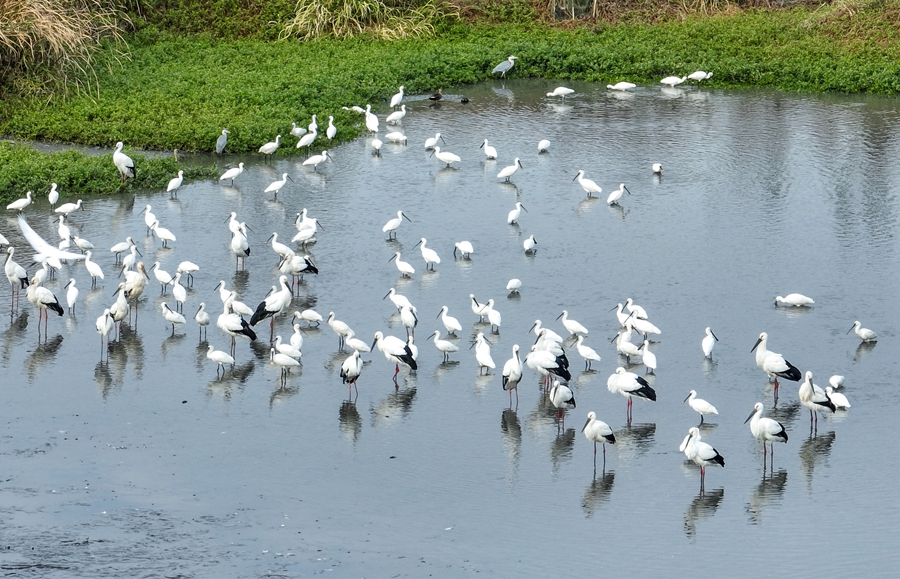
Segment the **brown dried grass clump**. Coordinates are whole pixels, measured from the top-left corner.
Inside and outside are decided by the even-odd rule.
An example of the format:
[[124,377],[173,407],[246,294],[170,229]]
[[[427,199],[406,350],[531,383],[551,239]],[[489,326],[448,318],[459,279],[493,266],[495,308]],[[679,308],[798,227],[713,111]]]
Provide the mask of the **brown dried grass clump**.
[[88,85],[91,76],[93,60],[101,41],[108,39],[124,46],[123,32],[131,23],[126,14],[115,4],[106,0],[0,0],[0,90],[12,90],[19,93],[26,93],[66,91],[74,87],[82,88]]
[[366,34],[384,40],[392,40],[433,34],[435,21],[453,14],[448,4],[431,0],[298,0],[294,17],[284,26],[281,38],[294,37],[309,39],[331,36],[340,39]]

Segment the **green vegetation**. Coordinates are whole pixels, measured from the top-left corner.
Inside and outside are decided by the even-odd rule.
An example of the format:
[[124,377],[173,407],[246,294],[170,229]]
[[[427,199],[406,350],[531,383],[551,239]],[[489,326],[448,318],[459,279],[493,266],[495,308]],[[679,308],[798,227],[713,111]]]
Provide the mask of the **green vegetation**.
[[125,192],[132,187],[157,189],[166,187],[169,180],[184,169],[185,181],[218,176],[219,171],[212,167],[185,166],[171,157],[165,156],[148,157],[127,152],[134,160],[138,170],[136,179],[121,184],[117,169],[113,165],[111,155],[88,155],[74,150],[52,153],[41,153],[31,147],[0,141],[0,199],[5,203],[24,196],[25,191],[32,190],[36,199],[48,191],[52,182],[56,182],[61,191],[77,191],[79,195],[107,195]]
[[[111,148],[120,139],[129,147],[163,150],[210,151],[223,127],[230,129],[229,152],[252,152],[279,133],[286,139],[277,155],[297,154],[288,134],[292,120],[304,125],[315,112],[321,121],[333,114],[340,139],[351,139],[362,132],[362,117],[340,107],[370,103],[380,112],[401,83],[410,94],[489,80],[492,67],[512,53],[520,57],[511,77],[540,77],[589,81],[655,83],[664,76],[701,69],[716,72],[708,85],[722,87],[768,86],[783,90],[900,93],[900,0],[842,0],[826,6],[782,9],[742,9],[733,4],[711,0],[643,2],[632,0],[621,5],[517,0],[348,0],[275,0],[258,4],[231,0],[137,0],[129,12],[136,29],[128,36],[130,56],[109,67],[94,66],[91,91],[71,91],[62,98],[1,83],[5,105],[0,109],[0,134],[25,139],[70,142]],[[20,151],[0,171],[0,191],[37,187],[34,168],[23,177],[12,173],[27,159]],[[372,10],[377,5],[431,10],[421,19],[422,29],[414,28],[395,13]],[[553,20],[549,14],[578,4],[585,13],[597,9],[597,19]],[[122,47],[113,40],[102,42],[98,62],[110,62]],[[310,16],[338,6],[348,10],[342,20],[325,16],[328,26]],[[113,173],[105,190],[121,190]],[[78,4],[105,0],[59,0]],[[320,36],[313,41],[297,37]]]

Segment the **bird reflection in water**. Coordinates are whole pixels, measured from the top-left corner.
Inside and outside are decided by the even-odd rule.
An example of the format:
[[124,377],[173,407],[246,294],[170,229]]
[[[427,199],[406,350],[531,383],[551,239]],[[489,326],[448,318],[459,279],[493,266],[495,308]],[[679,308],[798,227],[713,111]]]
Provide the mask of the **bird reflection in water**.
[[656,428],[656,423],[644,423],[642,424],[629,424],[614,433],[616,439],[617,455],[621,458],[634,458],[647,452],[653,446]]
[[187,334],[172,334],[163,340],[160,351],[162,360],[165,360],[169,352],[175,350],[176,352]]
[[591,483],[586,488],[582,502],[582,506],[585,512],[586,517],[589,518],[593,515],[597,506],[609,502],[615,478],[615,471],[604,472],[600,477],[596,477],[596,470],[595,475]]
[[521,453],[522,434],[520,422],[515,411],[511,409],[502,410],[501,421],[501,431],[504,449],[512,461],[514,467],[517,466]]
[[576,434],[575,429],[569,428],[556,436],[551,444],[550,450],[550,454],[552,466],[552,472],[558,475],[559,468],[562,463],[571,459],[573,453]]
[[714,515],[720,504],[724,496],[724,489],[721,488],[700,494],[693,499],[684,514],[684,527],[685,533],[689,539],[693,539],[696,535],[696,525],[701,520],[709,518]]
[[224,400],[230,400],[233,392],[236,387],[240,391],[246,383],[253,372],[256,364],[252,359],[242,364],[233,366],[230,371],[224,372],[208,383],[206,392],[208,397],[217,394]]
[[120,330],[119,339],[108,344],[108,364],[115,378],[115,382],[121,384],[123,381],[128,362],[133,358],[135,376],[138,380],[143,378],[144,349],[141,336],[128,325],[122,325]]
[[782,469],[776,474],[770,474],[768,477],[764,475],[761,482],[755,488],[746,506],[746,510],[752,524],[757,524],[761,523],[761,517],[764,507],[773,502],[780,502],[783,496],[787,480],[787,471]]
[[590,212],[594,206],[596,204],[601,201],[598,197],[592,197],[584,197],[579,203],[576,210],[577,215],[581,217]]
[[109,369],[109,363],[100,361],[96,364],[94,370],[94,378],[97,386],[103,399],[107,398],[115,383]]
[[349,441],[354,443],[358,441],[361,433],[362,425],[362,420],[355,403],[349,400],[342,402],[339,411],[339,426],[341,431],[347,439]]
[[867,355],[868,353],[876,347],[877,343],[878,342],[871,341],[867,342],[861,342],[856,350],[853,358],[855,363],[859,363],[863,356]]
[[289,386],[287,382],[288,377],[286,375],[283,379],[279,378],[279,387],[274,390],[273,391],[270,396],[269,406],[271,410],[276,403],[280,403],[284,401],[298,393],[299,389],[300,388]]
[[808,439],[802,444],[799,452],[799,456],[801,463],[801,468],[806,477],[808,488],[811,488],[813,472],[817,462],[821,460],[826,459],[829,455],[836,436],[834,430],[817,436],[810,435]]
[[23,334],[27,328],[29,315],[28,310],[24,310],[16,316],[11,310],[10,319],[10,325],[3,333],[3,361],[8,363],[10,358],[10,353],[13,346],[17,346],[22,344],[24,338]]
[[411,411],[412,405],[416,395],[416,387],[413,386],[402,389],[395,389],[385,398],[380,401],[377,406],[371,408],[372,424],[374,427],[394,425]]
[[51,338],[47,338],[43,343],[39,343],[29,355],[25,358],[24,365],[29,383],[32,383],[38,371],[49,362],[55,359],[57,352],[63,341],[63,336],[58,334]]

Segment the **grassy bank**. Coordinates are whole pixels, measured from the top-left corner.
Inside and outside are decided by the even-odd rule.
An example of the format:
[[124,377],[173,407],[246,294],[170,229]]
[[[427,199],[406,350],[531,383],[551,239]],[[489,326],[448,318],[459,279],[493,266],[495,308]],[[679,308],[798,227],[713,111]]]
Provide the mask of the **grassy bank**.
[[[520,57],[511,76],[586,80],[606,83],[621,80],[654,84],[664,76],[702,69],[716,72],[709,85],[721,87],[767,86],[789,91],[819,91],[900,93],[900,2],[872,3],[851,12],[840,8],[730,11],[715,16],[668,19],[654,23],[620,20],[618,24],[590,22],[566,29],[519,17],[511,24],[447,22],[436,36],[387,42],[364,37],[349,40],[273,41],[272,26],[251,38],[239,38],[241,29],[218,37],[193,31],[165,32],[158,23],[144,24],[129,40],[130,58],[111,68],[96,69],[95,90],[91,94],[73,93],[64,98],[7,96],[0,112],[0,135],[28,139],[70,142],[107,147],[122,139],[128,147],[163,150],[210,151],[222,127],[230,128],[229,151],[250,153],[277,134],[287,135],[292,120],[305,126],[314,112],[324,128],[328,115],[334,115],[339,139],[353,138],[362,131],[362,117],[340,107],[370,103],[376,111],[385,111],[387,100],[402,83],[411,94],[491,79],[491,68],[511,53]],[[0,176],[0,197],[20,196],[22,177],[11,184],[8,171]],[[297,150],[290,146],[279,148],[278,155],[297,154]],[[184,0],[185,11],[193,4]]]

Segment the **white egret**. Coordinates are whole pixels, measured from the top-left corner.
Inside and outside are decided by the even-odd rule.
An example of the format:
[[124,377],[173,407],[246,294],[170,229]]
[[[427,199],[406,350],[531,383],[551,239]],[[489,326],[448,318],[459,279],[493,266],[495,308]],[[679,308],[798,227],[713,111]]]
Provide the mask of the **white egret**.
[[808,306],[815,303],[813,299],[798,293],[791,293],[783,297],[779,295],[775,297],[775,305],[778,306],[780,301],[781,302],[786,305],[799,307]]
[[207,358],[211,360],[217,364],[217,377],[220,368],[224,374],[225,370],[224,365],[234,365],[235,361],[233,357],[224,351],[216,350],[211,343],[208,347]]
[[464,240],[454,244],[454,257],[455,259],[458,251],[459,251],[461,257],[465,259],[470,259],[471,255],[474,251],[472,243]]
[[51,183],[51,188],[48,194],[48,200],[51,205],[52,210],[59,199],[59,193],[57,187],[57,183]]
[[607,84],[607,89],[620,91],[624,91],[632,89],[636,87],[636,84],[625,81],[621,81],[613,85]]
[[125,182],[126,178],[135,178],[136,174],[136,169],[134,161],[126,154],[122,153],[123,143],[120,141],[116,143],[115,150],[113,154],[113,162],[119,173],[120,173],[121,181]]
[[412,249],[421,246],[420,250],[423,258],[426,264],[426,272],[429,268],[434,272],[434,265],[441,262],[440,258],[435,250],[426,247],[427,240],[423,237]]
[[862,327],[860,321],[855,321],[852,327],[848,330],[847,335],[850,331],[854,331],[857,336],[864,342],[868,342],[877,341],[877,334],[870,329]]
[[835,413],[836,407],[825,391],[813,383],[813,376],[811,371],[805,372],[805,379],[801,384],[799,390],[799,398],[802,405],[809,409],[810,413],[810,424],[812,427],[814,418],[816,426],[818,419],[818,412],[823,412],[827,409]]
[[333,123],[334,117],[329,115],[328,127],[326,129],[326,136],[329,140],[333,140],[336,135],[337,129]]
[[433,334],[432,338],[436,348],[443,354],[443,362],[449,362],[449,353],[458,352],[459,350],[458,346],[447,340],[440,339],[440,333],[437,329]]
[[402,219],[406,219],[408,221],[412,221],[401,211],[397,211],[397,217],[390,220],[383,226],[382,231],[388,233],[389,235],[388,239],[391,239],[392,237],[396,238],[396,232],[402,223]]
[[523,247],[526,254],[531,253],[536,253],[536,247],[537,243],[533,234],[523,241]]
[[584,345],[585,335],[578,335],[576,343],[576,348],[579,354],[585,361],[585,371],[591,370],[591,362],[599,362],[601,358],[594,349]]
[[402,101],[404,97],[404,91],[405,87],[402,85],[400,85],[398,93],[394,94],[391,99],[390,103],[390,107],[393,108],[397,107]]
[[162,302],[161,307],[163,317],[168,321],[166,322],[172,323],[172,336],[175,332],[176,324],[181,325],[185,324],[186,321],[183,315],[169,308],[168,304]]
[[76,285],[74,278],[70,278],[64,288],[67,289],[66,296],[66,300],[68,309],[70,314],[74,314],[74,307],[76,303],[79,293],[79,291]]
[[31,191],[27,191],[26,197],[17,200],[7,205],[7,210],[14,210],[20,213],[25,209],[28,205],[33,204]]
[[596,470],[596,450],[598,441],[603,447],[603,468],[605,468],[606,443],[615,444],[616,440],[613,432],[609,425],[602,421],[596,418],[596,413],[592,411],[587,414],[587,419],[582,430],[585,436],[594,446],[594,467]]
[[218,137],[216,142],[215,149],[216,154],[221,154],[227,144],[227,135],[231,133],[227,128],[222,130],[221,134]]
[[166,248],[169,241],[176,241],[176,237],[171,231],[166,228],[160,226],[160,224],[157,219],[151,227],[151,229],[155,234],[158,238],[162,240],[162,247]]
[[400,124],[402,120],[407,114],[406,109],[406,104],[401,105],[401,110],[393,112],[386,118],[386,124]]
[[538,153],[541,154],[549,151],[549,146],[550,148],[551,143],[548,139],[543,139],[539,141],[538,146]]
[[617,205],[622,196],[625,192],[631,194],[630,190],[628,190],[624,183],[620,183],[619,188],[611,192],[607,199],[607,205]]
[[674,87],[684,82],[688,78],[687,76],[683,77],[669,76],[662,79],[659,83],[666,85],[670,87]]
[[575,92],[574,90],[566,87],[561,86],[556,88],[551,92],[549,92],[545,95],[548,97],[562,97],[563,99],[567,96]]
[[595,194],[599,195],[602,191],[602,188],[596,184],[593,180],[584,178],[584,170],[579,170],[577,174],[573,179],[573,181],[577,180],[579,184],[587,194],[587,198],[591,198]]
[[762,332],[751,351],[756,351],[755,358],[756,364],[765,371],[767,375],[770,379],[774,378],[774,393],[777,398],[779,384],[778,376],[792,381],[799,381],[802,376],[799,370],[789,362],[780,354],[767,350],[767,340],[768,336],[766,332]]
[[446,144],[446,142],[438,131],[433,138],[426,139],[424,147],[426,150],[434,148],[437,144],[439,140]]
[[271,182],[268,186],[264,191],[264,193],[274,192],[274,199],[277,200],[277,196],[280,191],[286,184],[289,179],[292,181],[294,180],[286,173],[282,173],[282,179]]
[[695,390],[691,390],[688,396],[684,399],[683,404],[687,402],[691,408],[701,415],[701,419],[700,424],[703,424],[705,415],[718,415],[717,409],[710,403],[703,399],[697,398],[697,394]]
[[750,429],[753,436],[758,440],[763,441],[764,453],[764,457],[767,451],[766,443],[771,441],[773,455],[774,453],[774,441],[786,443],[788,440],[788,436],[782,424],[777,421],[767,417],[761,417],[764,409],[762,402],[758,402],[754,405],[754,409],[744,423],[750,422]]
[[505,73],[512,69],[514,65],[517,58],[516,56],[509,56],[506,60],[500,63],[492,70],[492,74],[501,73],[501,77],[505,78]]
[[475,354],[476,360],[479,366],[479,374],[486,373],[495,368],[495,364],[490,354],[490,342],[487,340],[482,332],[478,332],[474,341],[470,349],[475,348]]
[[303,161],[302,166],[313,166],[315,172],[317,170],[317,166],[323,162],[327,160],[331,160],[327,150],[323,150],[320,155],[314,155]]
[[615,371],[608,379],[607,384],[608,390],[612,393],[618,393],[627,398],[627,421],[631,422],[633,397],[638,397],[652,401],[656,401],[657,396],[655,391],[645,379],[633,373],[627,371],[622,367],[618,367]]
[[725,463],[724,459],[715,448],[701,440],[700,430],[696,427],[692,427],[680,446],[679,450],[683,452],[687,458],[700,467],[701,478],[700,489],[701,494],[705,491],[705,467],[711,465],[717,464],[724,467]]
[[518,393],[517,388],[523,374],[523,365],[519,355],[519,345],[515,344],[512,349],[512,357],[505,362],[502,372],[502,386],[504,390],[509,392],[510,398],[510,405],[512,405],[512,391],[516,389],[516,397],[518,402]]
[[519,159],[520,158],[515,158],[513,164],[509,166],[504,167],[497,175],[497,179],[503,179],[507,182],[509,182],[511,177],[519,168],[523,168]]
[[280,141],[281,135],[277,135],[275,142],[268,142],[264,144],[259,148],[259,152],[269,157],[274,154],[280,145]]
[[168,183],[166,191],[170,193],[174,196],[177,196],[177,191],[181,186],[183,182],[184,170],[179,170],[177,177],[171,179]]
[[705,357],[707,358],[711,358],[711,354],[716,342],[718,339],[716,335],[712,331],[710,327],[705,327],[705,336],[701,342],[701,347]]
[[486,158],[490,160],[496,160],[498,155],[495,147],[488,145],[488,139],[484,139],[483,144],[478,148],[483,148]]
[[401,260],[401,252],[396,252],[389,261],[396,261],[396,266],[402,277],[411,277],[415,273],[415,269],[407,262]]
[[218,180],[220,181],[229,180],[231,185],[233,186],[235,178],[241,175],[244,171],[244,163],[240,162],[236,168],[231,168],[221,175]]
[[457,163],[461,162],[460,157],[450,152],[446,151],[441,151],[440,147],[434,145],[432,154],[439,160],[447,164],[447,167],[451,167],[451,163]]

